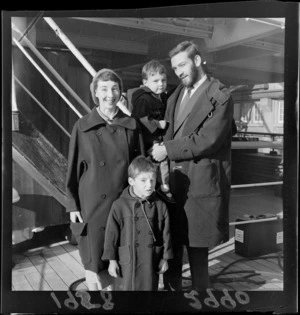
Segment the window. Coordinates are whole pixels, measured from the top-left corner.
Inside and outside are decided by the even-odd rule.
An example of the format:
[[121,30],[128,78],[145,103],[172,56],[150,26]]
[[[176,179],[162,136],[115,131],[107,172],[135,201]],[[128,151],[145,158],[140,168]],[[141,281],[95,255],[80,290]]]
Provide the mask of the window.
[[253,123],[261,123],[263,122],[262,115],[262,107],[260,103],[259,102],[255,102],[253,110]]
[[246,123],[248,123],[251,119],[251,103],[243,103],[241,109],[241,122]]
[[278,103],[278,123],[283,123],[284,121],[284,104],[283,100],[279,100],[277,101]]

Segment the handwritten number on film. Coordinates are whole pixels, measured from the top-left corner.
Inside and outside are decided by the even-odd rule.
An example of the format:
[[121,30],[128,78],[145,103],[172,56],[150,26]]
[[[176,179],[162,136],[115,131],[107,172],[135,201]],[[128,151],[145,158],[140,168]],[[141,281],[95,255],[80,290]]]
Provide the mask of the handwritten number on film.
[[[81,305],[87,309],[100,308],[101,308],[101,304],[93,304],[90,302],[91,298],[90,294],[86,291],[76,291],[75,296],[80,298],[81,302],[80,300]],[[100,293],[102,300],[103,298],[104,303],[102,306],[104,310],[109,310],[113,309],[114,305],[115,304],[111,302],[112,298],[112,294],[111,293],[107,291],[108,292],[101,291]],[[70,309],[72,310],[76,310],[78,308],[79,304],[71,292],[68,291],[67,293],[69,297],[64,301],[64,305]],[[58,308],[62,307],[54,292],[51,292],[51,296],[55,302]]]
[[[232,310],[236,307],[237,303],[235,301],[230,295],[227,289],[223,290],[224,295],[220,300],[220,304],[217,300],[213,294],[211,289],[207,289],[207,293],[209,297],[204,299],[204,304],[212,308],[217,308],[221,305],[228,309]],[[194,300],[189,305],[196,309],[199,310],[203,309],[202,308],[202,304],[198,298],[198,296],[197,298],[198,292],[193,290],[192,291],[188,293],[184,293],[184,296],[189,299]],[[239,303],[244,305],[249,303],[250,300],[248,294],[244,292],[240,291],[236,291],[235,293],[235,297],[238,302]]]

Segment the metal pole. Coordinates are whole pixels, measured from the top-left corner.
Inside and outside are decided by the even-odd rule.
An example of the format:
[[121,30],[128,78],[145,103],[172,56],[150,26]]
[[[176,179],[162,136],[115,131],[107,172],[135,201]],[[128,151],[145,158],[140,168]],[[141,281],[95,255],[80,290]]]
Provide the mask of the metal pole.
[[[44,19],[54,31],[57,35],[64,43],[70,50],[74,55],[82,64],[89,73],[93,76],[97,73],[94,69],[73,44],[68,38],[61,30],[58,25],[54,22],[52,18],[46,17],[44,17]],[[130,116],[131,114],[129,110],[120,102],[118,102],[117,105],[123,112]]]
[[[78,102],[87,112],[88,112],[92,111],[90,109],[83,101],[74,91],[67,83],[58,73],[51,65],[42,55],[29,40],[25,37],[23,39],[28,46],[35,54],[39,59],[48,69],[56,78],[66,89]],[[13,30],[20,34],[21,33],[13,23],[12,22],[12,26]]]
[[24,37],[27,36],[27,35],[34,25],[35,25],[42,15],[43,15],[44,11],[41,11],[33,20],[29,25],[23,34],[20,33],[21,35],[19,39],[19,42],[21,42]]
[[44,19],[54,31],[56,34],[64,43],[76,57],[82,64],[89,73],[93,76],[97,73],[96,72],[93,68],[88,62],[81,54],[73,44],[61,30],[58,26],[53,20],[53,19],[48,17],[44,17]]
[[248,224],[262,222],[274,221],[280,219],[281,217],[279,216],[277,216],[275,217],[263,219],[259,219],[255,220],[255,219],[248,220],[235,222],[230,222],[229,225],[237,225]]
[[73,110],[81,119],[82,116],[81,114],[69,101],[61,92],[57,87],[47,76],[43,71],[35,62],[26,51],[19,43],[14,37],[13,40],[14,42],[18,47],[31,62],[42,75],[53,88],[64,100]]
[[35,97],[19,80],[15,77],[16,82],[23,88],[28,95],[32,97],[32,98],[41,108],[58,126],[58,127],[62,129],[62,130],[67,136],[71,137],[71,136],[57,120],[51,114]]
[[13,62],[12,65],[12,89],[11,94],[12,92],[11,96],[12,106],[12,111],[18,112],[16,111],[18,111],[16,100],[15,86],[14,77],[14,73]]
[[261,183],[247,184],[235,185],[231,185],[231,188],[239,188],[252,187],[269,186],[275,185],[279,185],[283,184],[283,181],[280,181],[276,182],[271,182]]

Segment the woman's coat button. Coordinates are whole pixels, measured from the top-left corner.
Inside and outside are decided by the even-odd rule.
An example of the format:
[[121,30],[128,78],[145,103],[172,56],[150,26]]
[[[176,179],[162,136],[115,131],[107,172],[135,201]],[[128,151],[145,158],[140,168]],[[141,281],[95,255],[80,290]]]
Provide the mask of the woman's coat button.
[[101,196],[103,200],[104,199],[106,198],[106,194],[102,194]]
[[105,164],[104,160],[103,162],[102,160],[100,163],[100,166],[104,166]]

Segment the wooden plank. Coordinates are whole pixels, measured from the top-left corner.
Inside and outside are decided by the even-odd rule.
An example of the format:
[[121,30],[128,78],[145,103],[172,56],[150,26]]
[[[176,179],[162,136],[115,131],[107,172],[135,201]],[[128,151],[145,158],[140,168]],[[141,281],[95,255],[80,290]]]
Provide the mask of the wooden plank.
[[76,246],[72,245],[68,242],[60,245],[75,259],[82,265],[82,263],[78,248]]
[[31,272],[35,272],[36,270],[32,263],[31,262],[28,258],[22,255],[13,255],[13,260],[16,264],[15,265],[12,269],[12,273],[13,277],[15,275],[24,275],[27,273]]
[[68,267],[78,278],[82,278],[85,277],[85,272],[83,266],[72,256],[61,246],[57,243],[53,243],[50,247],[54,254],[60,259],[62,263]]
[[43,277],[38,271],[36,273],[32,273],[26,274],[26,277],[28,281],[35,291],[50,291],[52,290],[47,281],[46,282],[47,277]]
[[13,275],[12,278],[12,283],[15,289],[15,290],[20,291],[32,291],[33,289],[32,287],[26,278],[25,275]]
[[[261,276],[257,279],[264,280],[268,283],[269,282],[270,282],[273,278],[269,268],[261,264],[257,261],[253,260],[248,260],[245,258],[246,260],[238,263],[240,266],[249,270],[250,269],[255,270],[256,272],[261,273]],[[231,253],[227,255],[227,258],[230,260],[235,260],[237,256],[236,254],[232,253]],[[280,274],[278,273],[275,274],[280,277]],[[277,288],[277,284],[273,284],[276,286]],[[252,278],[250,279],[254,279],[256,278]]]
[[57,275],[55,271],[52,267],[50,263],[41,256],[39,255],[35,255],[37,256],[30,256],[30,259],[43,278],[46,279],[47,284],[49,285],[52,290],[68,290],[68,287],[64,281]]
[[[225,285],[224,289],[225,288],[229,287],[230,289],[239,290],[243,291],[248,290],[249,286],[246,285],[242,282],[238,282],[222,283],[222,279],[230,278],[235,277],[239,277],[239,275],[235,275],[233,271],[238,271],[240,270],[236,265],[225,270],[225,272],[229,272],[227,271],[233,272],[233,274],[220,276],[217,281],[213,284],[218,284],[218,288],[221,285]],[[221,273],[224,268],[228,265],[228,261],[227,263],[224,259],[225,255],[221,256],[219,256],[217,260],[220,261],[216,264],[212,265],[209,267],[210,275],[213,276],[217,274],[217,273]]]
[[64,264],[62,262],[53,252],[51,249],[47,248],[46,247],[43,251],[43,256],[56,273],[63,281],[67,287],[68,288],[70,284],[71,284],[79,278]]

